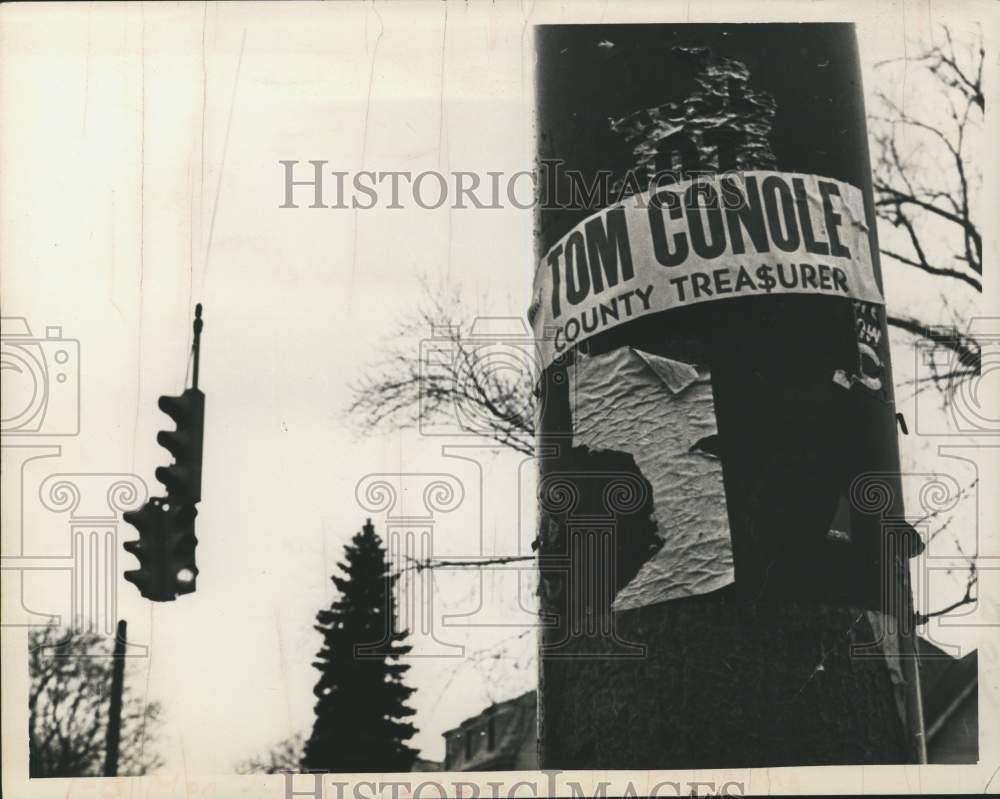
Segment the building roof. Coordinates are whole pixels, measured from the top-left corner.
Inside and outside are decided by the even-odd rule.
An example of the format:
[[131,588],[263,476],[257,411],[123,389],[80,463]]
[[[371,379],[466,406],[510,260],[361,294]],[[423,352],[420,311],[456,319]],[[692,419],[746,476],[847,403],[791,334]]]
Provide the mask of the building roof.
[[[515,698],[491,705],[478,714],[465,720],[457,727],[442,733],[446,740],[446,766],[449,770],[480,771],[514,770],[520,756],[525,749],[534,747],[536,738],[536,692],[531,690]],[[465,753],[465,739],[467,735],[476,736],[476,746],[470,757],[452,755],[460,745],[459,752]],[[481,744],[480,737],[485,737],[491,717],[494,721],[492,748]]]
[[[946,724],[970,697],[976,698],[978,686],[978,654],[976,650],[956,659],[929,641],[918,637],[918,652],[920,660],[920,677],[926,735],[929,745],[944,729]],[[971,753],[973,759],[968,762],[976,762],[975,753]]]
[[462,721],[458,726],[446,731],[442,735],[447,738],[457,732],[462,731],[471,726],[475,726],[490,715],[500,710],[513,707],[530,706],[534,709],[536,701],[536,690],[532,689],[514,698],[491,704],[485,708],[481,712]]

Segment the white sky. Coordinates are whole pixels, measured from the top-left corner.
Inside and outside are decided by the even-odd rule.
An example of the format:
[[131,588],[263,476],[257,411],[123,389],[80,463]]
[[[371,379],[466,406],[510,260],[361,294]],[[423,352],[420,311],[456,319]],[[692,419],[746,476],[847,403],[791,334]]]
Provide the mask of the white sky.
[[[349,387],[420,292],[419,278],[461,288],[472,313],[520,317],[527,304],[532,268],[532,218],[529,210],[283,210],[281,159],[326,159],[331,169],[504,171],[510,173],[532,166],[531,23],[560,19],[556,7],[542,7],[526,17],[519,4],[282,5],[252,4],[6,6],[0,17],[0,103],[4,116],[0,257],[4,316],[25,316],[37,335],[53,324],[81,343],[82,434],[62,441],[62,454],[27,472],[31,487],[52,472],[136,472],[157,492],[152,470],[167,461],[154,436],[167,420],[155,408],[156,395],[178,391],[184,378],[191,307],[200,300],[205,308],[201,385],[207,396],[204,489],[198,520],[199,591],[172,604],[152,605],[119,580],[119,614],[129,620],[130,638],[151,648],[132,676],[165,708],[165,736],[159,745],[170,768],[201,774],[230,772],[235,763],[312,724],[316,611],[333,599],[330,576],[346,542],[369,514],[357,506],[354,487],[367,473],[454,472],[466,486],[466,502],[439,522],[435,541],[463,555],[480,515],[476,465],[441,455],[441,441],[410,433],[360,439],[343,416]],[[441,635],[449,641],[471,640],[474,659],[423,659],[411,671],[419,746],[427,757],[443,757],[440,733],[490,703],[534,687],[533,637],[516,626]],[[903,54],[905,36],[921,36],[936,8],[875,3],[859,30],[867,91],[885,79],[869,63]],[[488,552],[508,553],[515,544],[518,458],[484,456],[483,538]],[[65,552],[69,543],[66,518],[41,509],[28,489],[24,512],[32,554]],[[940,308],[936,284],[889,269],[887,297],[933,319]],[[26,603],[38,612],[67,613],[63,577],[35,576],[25,587]],[[473,612],[478,602],[475,576],[441,577],[436,600],[449,612]],[[492,619],[526,620],[512,611],[513,581],[486,578],[483,601]],[[4,515],[4,555],[16,551],[16,523]],[[685,19],[682,3],[656,12],[664,21]],[[841,17],[817,3],[816,18]],[[962,288],[949,296],[964,315]],[[120,552],[119,574],[133,559]]]

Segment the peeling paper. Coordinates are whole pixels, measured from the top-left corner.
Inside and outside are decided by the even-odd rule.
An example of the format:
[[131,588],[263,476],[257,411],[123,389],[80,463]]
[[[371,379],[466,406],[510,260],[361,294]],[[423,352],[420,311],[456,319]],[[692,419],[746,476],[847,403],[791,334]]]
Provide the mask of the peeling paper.
[[633,353],[643,360],[646,364],[662,381],[673,395],[681,392],[699,379],[699,372],[693,365],[646,353],[632,348]]
[[831,380],[836,384],[847,390],[850,390],[852,386],[852,380],[843,369],[836,369]]
[[625,347],[595,357],[580,354],[577,369],[574,417],[574,445],[629,452],[653,490],[654,517],[663,546],[616,595],[612,610],[632,609],[668,600],[708,593],[734,582],[732,546],[720,460],[689,449],[696,441],[717,433],[710,375],[692,365]]
[[[772,95],[750,87],[750,73],[744,62],[714,55],[707,47],[674,47],[674,52],[694,63],[700,69],[695,79],[699,88],[682,102],[669,103],[633,112],[620,118],[609,120],[611,129],[622,136],[632,149],[635,167],[652,175],[656,172],[656,158],[665,150],[673,150],[679,154],[686,148],[695,151],[700,162],[718,170],[773,168],[777,164],[769,141],[776,105]],[[624,185],[624,178],[614,183],[614,191],[619,192]],[[670,146],[671,138],[684,137],[684,143]],[[721,158],[725,149],[729,158]]]

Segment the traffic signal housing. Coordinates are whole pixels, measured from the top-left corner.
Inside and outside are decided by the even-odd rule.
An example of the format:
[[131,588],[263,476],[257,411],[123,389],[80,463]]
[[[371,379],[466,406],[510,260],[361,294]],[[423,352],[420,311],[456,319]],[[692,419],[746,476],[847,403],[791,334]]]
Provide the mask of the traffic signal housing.
[[138,530],[140,539],[124,542],[123,548],[139,560],[140,568],[124,572],[124,578],[135,585],[144,597],[153,601],[172,601],[179,595],[195,592],[198,569],[195,564],[195,548],[197,543],[194,526],[197,511],[193,504],[178,503],[169,497],[155,497],[145,503],[140,509],[123,513],[123,520]]
[[175,462],[168,467],[158,467],[155,472],[156,478],[165,486],[168,496],[176,500],[194,503],[201,499],[201,482],[205,395],[198,388],[188,388],[179,396],[164,395],[159,398],[158,407],[175,421],[175,431],[160,431],[157,435],[157,442],[171,453]]
[[156,478],[166,487],[166,496],[151,498],[141,509],[124,513],[123,520],[139,530],[139,539],[123,543],[124,549],[139,560],[139,568],[124,572],[124,578],[137,586],[143,596],[153,601],[171,601],[180,595],[194,592],[198,570],[195,564],[195,550],[197,543],[194,524],[197,513],[195,505],[201,498],[201,483],[205,397],[198,387],[202,305],[198,304],[195,309],[192,351],[192,385],[177,396],[159,396],[158,407],[175,422],[175,430],[158,432],[156,441],[173,455],[173,464],[155,469]]

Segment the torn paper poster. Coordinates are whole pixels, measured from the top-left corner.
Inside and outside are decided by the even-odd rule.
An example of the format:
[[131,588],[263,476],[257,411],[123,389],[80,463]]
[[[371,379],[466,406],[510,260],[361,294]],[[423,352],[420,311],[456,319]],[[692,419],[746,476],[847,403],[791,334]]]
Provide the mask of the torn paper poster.
[[708,174],[634,194],[580,222],[551,247],[537,264],[529,320],[542,348],[542,365],[590,337],[643,316],[693,304],[773,294],[808,294],[884,303],[874,272],[869,235],[861,191],[848,183],[813,175],[760,170]]
[[580,355],[577,370],[574,416],[574,446],[629,452],[653,491],[653,514],[663,546],[642,566],[636,576],[619,591],[612,606],[614,610],[630,609],[672,599],[694,596],[722,588],[734,581],[732,548],[721,463],[712,451],[717,434],[711,383],[708,373],[691,365],[625,347],[597,356]]
[[[716,171],[775,167],[777,160],[771,148],[770,137],[777,106],[772,95],[753,87],[746,63],[718,55],[705,47],[678,46],[671,49],[674,54],[699,68],[694,80],[698,88],[680,102],[669,102],[653,107],[640,109],[609,121],[612,130],[622,136],[632,152],[635,172],[653,176],[658,170],[658,159],[662,170],[664,154],[671,154],[668,169],[683,170],[685,157],[694,149],[700,162]],[[620,193],[629,186],[628,177],[622,177],[613,185],[613,190]],[[718,146],[723,140],[730,144]]]

